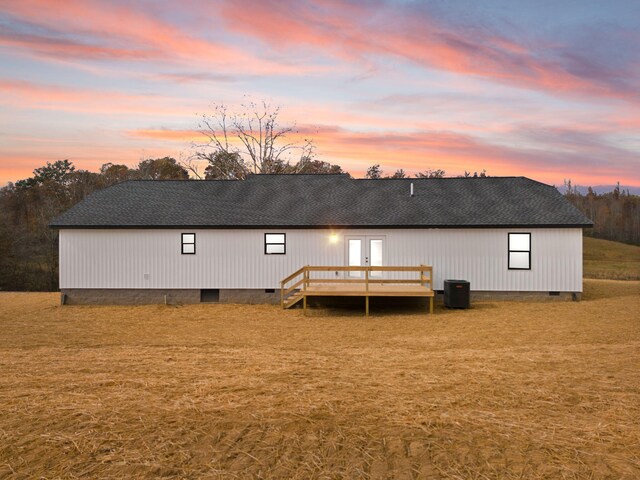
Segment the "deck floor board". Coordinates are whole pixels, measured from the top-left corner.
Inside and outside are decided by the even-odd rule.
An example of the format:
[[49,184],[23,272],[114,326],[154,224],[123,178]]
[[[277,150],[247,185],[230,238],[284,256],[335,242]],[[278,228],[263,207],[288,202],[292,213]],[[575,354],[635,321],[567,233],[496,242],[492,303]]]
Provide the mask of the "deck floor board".
[[425,286],[419,285],[387,284],[368,284],[368,291],[365,284],[339,284],[334,283],[330,284],[317,284],[309,285],[306,289],[301,291],[302,294],[308,296],[418,296],[429,297],[434,295],[434,291]]

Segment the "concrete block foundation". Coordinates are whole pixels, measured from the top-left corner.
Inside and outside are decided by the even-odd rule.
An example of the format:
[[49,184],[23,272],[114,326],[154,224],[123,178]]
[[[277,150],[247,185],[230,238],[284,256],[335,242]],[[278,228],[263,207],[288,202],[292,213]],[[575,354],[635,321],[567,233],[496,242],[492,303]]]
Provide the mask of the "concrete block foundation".
[[[61,303],[67,305],[131,305],[154,304],[179,304],[212,303],[214,302],[202,301],[201,289],[61,289]],[[220,289],[218,303],[270,304],[280,304],[280,293],[278,289],[273,292],[267,292],[263,289]]]
[[470,298],[471,302],[476,301],[523,301],[532,302],[579,301],[581,298],[581,292],[514,292],[492,291],[470,291]]
[[68,305],[119,305],[166,304],[200,303],[200,290],[190,289],[61,289],[61,303]]
[[220,289],[220,303],[230,303],[253,304],[280,304],[280,290],[276,289],[272,292],[268,292],[264,289]]
[[[202,290],[198,289],[62,289],[61,294],[61,303],[68,305],[131,305],[154,304],[236,303],[245,304],[280,304],[280,290],[269,291],[262,289],[219,289],[218,302],[206,301],[211,295],[202,295]],[[471,291],[471,305],[475,301],[533,301],[537,302],[560,301],[579,301],[582,293],[564,292],[508,292],[486,291]],[[442,303],[442,292],[438,291],[436,295],[436,303]]]

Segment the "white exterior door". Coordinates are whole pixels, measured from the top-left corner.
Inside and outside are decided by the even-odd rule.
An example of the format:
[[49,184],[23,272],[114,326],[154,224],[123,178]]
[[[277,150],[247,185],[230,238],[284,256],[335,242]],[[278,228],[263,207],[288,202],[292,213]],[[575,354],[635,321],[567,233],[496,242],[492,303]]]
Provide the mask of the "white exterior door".
[[[348,266],[384,266],[386,236],[368,236],[345,236],[345,244],[346,248],[345,257],[345,264]],[[356,278],[363,278],[363,272],[355,271],[351,272],[347,272],[347,277]],[[382,272],[371,271],[370,278],[382,278]]]

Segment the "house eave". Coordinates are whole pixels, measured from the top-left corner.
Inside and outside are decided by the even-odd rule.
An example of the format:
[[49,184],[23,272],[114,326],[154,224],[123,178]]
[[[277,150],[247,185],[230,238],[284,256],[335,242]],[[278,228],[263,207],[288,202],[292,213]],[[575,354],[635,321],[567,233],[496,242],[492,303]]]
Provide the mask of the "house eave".
[[251,230],[296,229],[410,229],[474,229],[541,228],[593,228],[593,223],[589,224],[502,224],[480,225],[370,225],[323,224],[325,225],[187,225],[189,224],[181,225],[60,225],[50,224],[48,228],[61,230],[66,229],[147,229],[151,230],[164,229],[185,229],[218,230],[234,229]]

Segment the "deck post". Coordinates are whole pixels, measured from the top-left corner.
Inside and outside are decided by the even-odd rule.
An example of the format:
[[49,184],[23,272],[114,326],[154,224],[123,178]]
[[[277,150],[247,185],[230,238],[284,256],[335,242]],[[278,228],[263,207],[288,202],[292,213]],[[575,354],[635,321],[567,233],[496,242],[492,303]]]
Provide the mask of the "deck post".
[[307,296],[303,294],[303,312],[304,316],[307,316]]
[[432,296],[430,297],[429,298],[429,313],[432,314],[434,313],[434,297]]
[[365,266],[365,316],[369,318],[369,298],[368,294],[369,288],[369,268]]
[[280,295],[280,304],[282,309],[284,309],[284,282],[281,282]]

